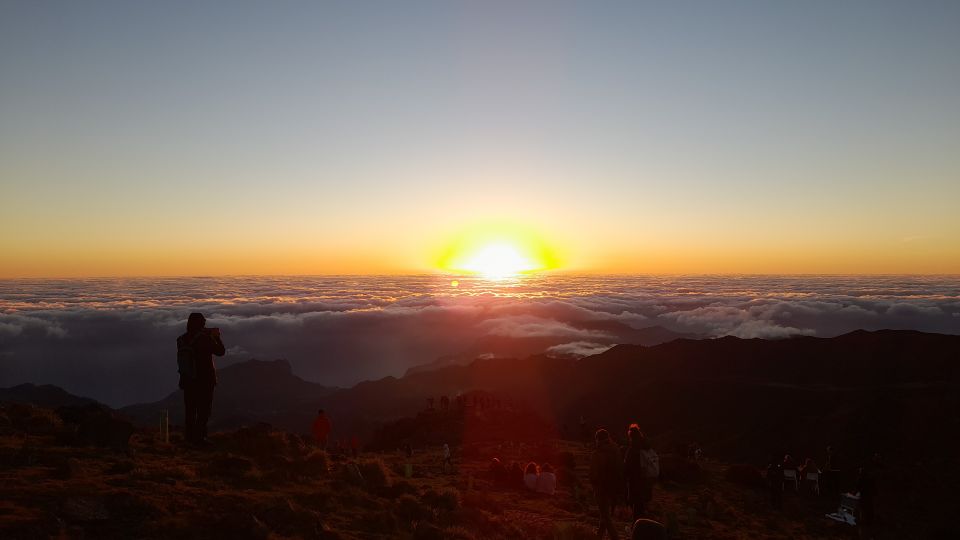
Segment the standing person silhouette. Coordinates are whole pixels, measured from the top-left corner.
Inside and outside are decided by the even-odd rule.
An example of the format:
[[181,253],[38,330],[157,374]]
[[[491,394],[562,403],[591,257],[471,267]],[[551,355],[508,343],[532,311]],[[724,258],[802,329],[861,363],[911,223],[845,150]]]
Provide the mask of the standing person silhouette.
[[217,382],[216,369],[212,355],[222,356],[226,353],[218,328],[205,328],[206,318],[199,312],[189,314],[186,332],[177,338],[178,354],[178,364],[180,375],[179,386],[184,392],[185,424],[185,437],[187,442],[201,446],[209,445],[207,438],[207,424],[211,413],[214,388]]
[[589,476],[595,495],[599,511],[599,523],[597,533],[598,540],[608,534],[611,540],[618,540],[618,534],[612,520],[613,507],[623,496],[625,489],[623,473],[623,460],[618,446],[614,443],[606,429],[598,429],[595,435],[596,447],[591,458]]

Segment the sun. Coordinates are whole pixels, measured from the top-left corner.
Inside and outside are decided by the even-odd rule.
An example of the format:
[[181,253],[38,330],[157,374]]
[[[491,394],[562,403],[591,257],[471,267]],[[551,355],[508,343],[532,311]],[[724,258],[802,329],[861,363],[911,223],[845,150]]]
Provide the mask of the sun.
[[539,265],[532,261],[515,246],[507,243],[495,243],[483,247],[469,257],[464,264],[462,270],[478,274],[488,279],[502,279],[515,276],[521,273],[528,272],[538,269]]
[[438,261],[439,268],[448,271],[476,275],[489,280],[500,280],[534,272],[558,267],[557,258],[540,236],[528,228],[515,225],[503,224],[491,225],[487,224],[472,227],[463,231],[448,243]]

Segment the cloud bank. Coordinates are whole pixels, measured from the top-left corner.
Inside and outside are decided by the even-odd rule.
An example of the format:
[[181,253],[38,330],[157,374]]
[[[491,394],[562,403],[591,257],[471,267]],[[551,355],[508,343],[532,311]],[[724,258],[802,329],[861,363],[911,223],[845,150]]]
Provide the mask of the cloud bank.
[[190,311],[204,311],[211,325],[222,328],[229,352],[220,365],[252,358],[287,358],[302,377],[329,385],[349,385],[364,379],[401,374],[408,368],[452,355],[502,355],[504,351],[544,351],[559,356],[580,356],[597,353],[618,342],[630,342],[633,330],[654,326],[710,337],[781,338],[797,335],[833,336],[857,329],[895,328],[960,334],[960,280],[956,277],[806,277],[653,277],[647,276],[601,277],[544,276],[500,284],[460,277],[457,289],[443,276],[403,277],[191,278],[175,279],[0,280],[0,387],[25,382],[49,383],[116,405],[158,399],[176,387],[175,342]]

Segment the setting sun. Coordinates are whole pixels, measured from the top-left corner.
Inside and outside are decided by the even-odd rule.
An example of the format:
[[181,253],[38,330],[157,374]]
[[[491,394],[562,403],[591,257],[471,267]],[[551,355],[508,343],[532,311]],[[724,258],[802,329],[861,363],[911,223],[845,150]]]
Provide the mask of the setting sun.
[[486,246],[470,257],[464,265],[463,270],[479,274],[489,279],[500,279],[513,276],[523,272],[535,270],[539,267],[526,257],[513,245],[499,243]]
[[560,265],[556,256],[539,235],[527,228],[513,224],[487,224],[475,226],[463,232],[450,242],[439,258],[438,265],[443,270],[473,274],[492,280],[503,279],[526,273],[556,268]]

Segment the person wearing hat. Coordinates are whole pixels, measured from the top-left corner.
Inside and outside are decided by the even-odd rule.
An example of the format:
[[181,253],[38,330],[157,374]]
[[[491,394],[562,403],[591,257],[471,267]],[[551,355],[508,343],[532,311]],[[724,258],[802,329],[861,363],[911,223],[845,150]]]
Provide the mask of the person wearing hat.
[[206,328],[206,319],[202,314],[197,312],[189,314],[186,332],[177,338],[178,354],[178,365],[180,374],[179,387],[183,389],[185,416],[184,425],[186,441],[197,445],[208,445],[207,436],[207,424],[211,413],[214,388],[218,382],[213,356],[224,356],[225,348],[218,328]]

